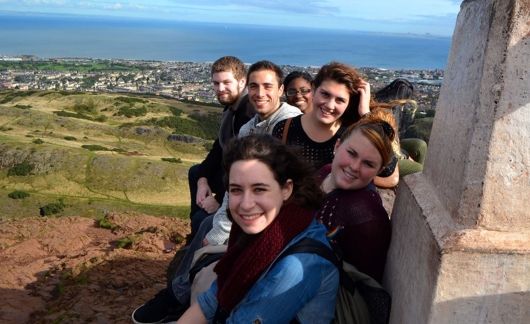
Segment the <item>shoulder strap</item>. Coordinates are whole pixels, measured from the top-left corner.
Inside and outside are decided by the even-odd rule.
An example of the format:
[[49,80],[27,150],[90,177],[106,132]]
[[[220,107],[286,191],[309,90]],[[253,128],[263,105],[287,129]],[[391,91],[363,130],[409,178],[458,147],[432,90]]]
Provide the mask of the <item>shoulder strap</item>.
[[322,257],[330,262],[336,266],[339,270],[342,269],[342,265],[340,261],[330,247],[327,246],[323,243],[314,239],[308,238],[304,238],[298,242],[288,248],[280,255],[279,259],[291,254],[302,253],[314,253]]
[[308,238],[304,238],[298,242],[288,248],[279,256],[277,260],[278,260],[288,255],[298,253],[314,253],[318,255],[327,260],[336,266],[339,272],[341,285],[343,285],[352,291],[356,290],[358,282],[363,279],[360,277],[353,279],[344,271],[343,266],[343,262],[340,260],[332,249],[323,243],[314,239]]
[[287,118],[285,122],[282,135],[282,139],[281,140],[283,144],[287,144],[287,137],[289,129],[292,119],[293,118]]

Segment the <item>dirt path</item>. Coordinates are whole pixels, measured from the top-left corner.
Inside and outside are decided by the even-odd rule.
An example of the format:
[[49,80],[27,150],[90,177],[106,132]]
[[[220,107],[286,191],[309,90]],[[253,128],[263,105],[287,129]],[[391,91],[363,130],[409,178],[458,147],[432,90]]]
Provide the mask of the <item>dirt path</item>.
[[[77,217],[49,218],[30,218],[0,223],[0,323],[130,323],[130,314],[136,307],[150,298],[165,285],[166,268],[180,244],[173,243],[187,234],[189,225],[182,220],[171,218],[160,218],[143,215],[110,214],[108,220],[118,226],[113,230],[98,228],[92,219]],[[125,237],[132,238],[134,242],[129,249],[117,248],[117,241]]]

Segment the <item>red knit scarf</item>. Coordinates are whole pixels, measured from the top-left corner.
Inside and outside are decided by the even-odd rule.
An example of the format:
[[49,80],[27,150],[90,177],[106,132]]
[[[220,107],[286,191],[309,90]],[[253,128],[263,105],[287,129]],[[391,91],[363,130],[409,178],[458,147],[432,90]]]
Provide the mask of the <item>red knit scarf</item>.
[[237,223],[233,222],[229,239],[227,252],[214,268],[217,275],[218,291],[217,296],[220,309],[228,314],[240,302],[260,276],[271,264],[290,241],[298,234],[308,227],[313,217],[313,212],[293,204],[288,204],[283,206],[274,221],[261,233],[253,235],[248,235],[244,233]]

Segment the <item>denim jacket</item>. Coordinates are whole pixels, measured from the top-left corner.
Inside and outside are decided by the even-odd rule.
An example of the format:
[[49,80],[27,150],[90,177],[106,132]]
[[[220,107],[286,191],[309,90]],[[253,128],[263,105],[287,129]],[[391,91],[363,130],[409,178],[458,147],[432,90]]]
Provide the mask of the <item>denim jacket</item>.
[[[226,323],[288,323],[296,317],[300,323],[330,323],[334,315],[336,296],[339,283],[339,275],[335,265],[315,254],[309,253],[299,253],[286,256],[279,260],[263,273],[241,301],[232,311]],[[210,289],[198,296],[198,303],[207,320],[211,322],[215,314],[218,305],[216,297],[217,291],[217,281],[214,281]],[[312,238],[328,244],[325,234],[326,230],[323,225],[314,220],[307,228],[291,240],[286,248],[306,237]]]

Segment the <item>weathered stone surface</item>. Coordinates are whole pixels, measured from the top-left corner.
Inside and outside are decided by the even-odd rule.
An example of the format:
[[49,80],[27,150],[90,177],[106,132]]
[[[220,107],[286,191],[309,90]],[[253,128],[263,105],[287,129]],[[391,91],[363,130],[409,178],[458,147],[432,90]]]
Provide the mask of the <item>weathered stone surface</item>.
[[406,177],[400,184],[392,216],[392,241],[388,256],[384,282],[393,296],[391,323],[528,323],[530,316],[530,204],[528,192],[530,188],[530,45],[530,0],[467,0],[462,3],[431,136],[424,172]]

